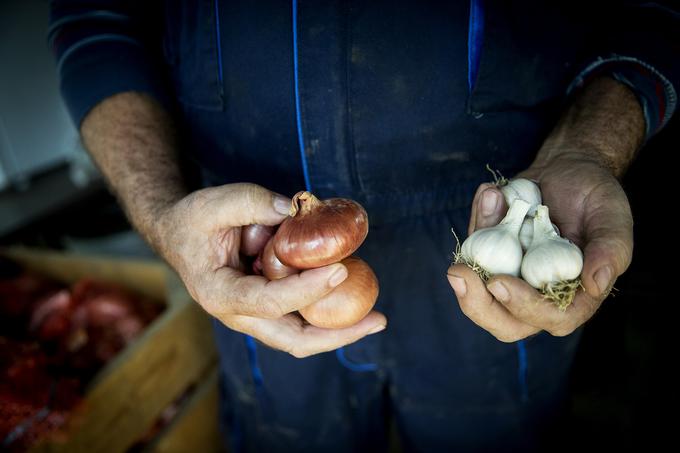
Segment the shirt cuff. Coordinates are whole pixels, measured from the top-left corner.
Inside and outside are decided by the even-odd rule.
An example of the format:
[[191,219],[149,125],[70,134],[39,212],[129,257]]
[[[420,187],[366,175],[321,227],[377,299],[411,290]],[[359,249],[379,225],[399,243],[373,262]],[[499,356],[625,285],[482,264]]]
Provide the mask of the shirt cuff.
[[605,58],[601,57],[591,63],[577,75],[567,89],[567,95],[571,95],[575,91],[581,88],[597,76],[608,75],[629,87],[634,93],[641,104],[646,124],[646,141],[663,128],[669,121],[677,106],[677,93],[672,83],[660,72],[651,65],[634,57],[614,55]]

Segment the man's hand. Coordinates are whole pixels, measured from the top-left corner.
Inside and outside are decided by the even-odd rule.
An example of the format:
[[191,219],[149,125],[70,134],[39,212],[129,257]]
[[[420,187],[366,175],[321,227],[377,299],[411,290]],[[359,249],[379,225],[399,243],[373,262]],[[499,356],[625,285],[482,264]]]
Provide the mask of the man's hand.
[[[615,279],[625,271],[631,261],[633,244],[632,230],[633,226],[632,217],[626,196],[618,182],[607,170],[579,155],[564,155],[545,168],[531,168],[518,176],[538,181],[543,195],[543,203],[549,206],[552,220],[559,228],[562,235],[576,243],[584,252],[584,264],[581,281],[586,291],[579,291],[571,305],[564,313],[544,299],[540,293],[521,279],[503,275],[493,277],[485,285],[479,277],[464,264],[456,264],[449,269],[448,278],[457,295],[461,308],[468,317],[502,341],[515,341],[544,330],[556,336],[568,335],[593,315],[609,292]],[[499,189],[488,183],[479,188],[473,204],[473,212],[469,228],[470,232],[497,224],[505,214],[507,207]]]
[[[585,291],[580,291],[565,312],[559,310],[536,290],[521,279],[505,275],[494,276],[485,284],[473,271],[463,264],[452,265],[448,271],[448,279],[456,294],[462,310],[470,319],[500,340],[506,342],[517,341],[544,330],[556,336],[568,335],[589,319],[609,293],[616,278],[626,270],[632,258],[633,240],[633,221],[627,197],[615,176],[621,176],[642,141],[644,122],[637,100],[626,88],[609,79],[599,79],[585,91],[563,118],[542,148],[531,167],[517,176],[535,180],[540,186],[544,204],[549,207],[552,221],[559,227],[561,234],[576,243],[584,253],[584,264],[581,278]],[[497,224],[505,214],[507,206],[500,190],[491,184],[481,184],[473,201],[468,233]],[[627,113],[619,116],[612,114],[621,109]],[[609,133],[612,140],[605,139]]]
[[302,357],[338,348],[384,328],[386,320],[382,313],[372,312],[356,325],[343,329],[322,329],[308,325],[295,311],[316,301],[329,292],[346,278],[348,270],[341,264],[335,264],[270,282],[265,277],[244,275],[239,258],[241,226],[252,224],[276,225],[286,217],[291,200],[252,184],[233,184],[187,193],[177,161],[178,142],[171,117],[154,100],[143,94],[128,92],[115,95],[101,102],[87,115],[80,129],[85,145],[119,199],[132,223],[147,241],[177,270],[191,294],[204,309],[232,329],[249,334],[268,345]]
[[343,329],[323,329],[309,325],[295,312],[317,301],[346,279],[348,270],[340,263],[302,272],[277,281],[268,281],[265,277],[243,274],[239,254],[242,227],[250,224],[277,225],[286,217],[291,201],[254,184],[231,184],[202,190],[189,194],[161,215],[159,222],[160,252],[179,273],[191,295],[205,310],[232,329],[251,335],[269,346],[285,351],[296,357],[302,357],[338,348],[384,328],[386,320],[382,313],[372,312],[354,326]]
[[230,328],[250,335],[270,346],[287,352],[296,357],[303,357],[338,348],[384,328],[387,319],[375,310],[354,326],[342,329],[323,329],[309,325],[295,312],[319,300],[347,278],[347,269],[340,263],[302,272],[277,281],[268,281],[265,277],[243,274],[239,254],[242,227],[249,224],[278,225],[286,216],[291,205],[289,199],[252,184],[232,184],[205,189],[192,193],[175,204],[161,216],[159,223],[160,252],[179,273],[191,295],[205,310]]

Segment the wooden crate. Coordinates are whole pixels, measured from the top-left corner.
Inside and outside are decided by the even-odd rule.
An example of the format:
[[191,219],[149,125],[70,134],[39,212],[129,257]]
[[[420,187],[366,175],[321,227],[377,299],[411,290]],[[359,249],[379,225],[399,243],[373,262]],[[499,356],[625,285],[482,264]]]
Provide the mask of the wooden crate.
[[[140,336],[102,369],[88,387],[83,403],[70,418],[63,436],[35,445],[33,452],[123,452],[148,431],[163,410],[192,385],[209,376],[216,364],[216,353],[209,316],[192,300],[175,274],[158,262],[89,257],[14,248],[1,253],[34,271],[68,284],[85,277],[118,284],[146,296],[167,302],[166,308]],[[214,431],[218,423],[215,416],[214,427],[205,425],[205,430]]]
[[145,450],[151,453],[182,453],[186,452],[219,453],[227,451],[224,445],[218,425],[218,375],[217,370],[212,370],[183,406],[173,420]]

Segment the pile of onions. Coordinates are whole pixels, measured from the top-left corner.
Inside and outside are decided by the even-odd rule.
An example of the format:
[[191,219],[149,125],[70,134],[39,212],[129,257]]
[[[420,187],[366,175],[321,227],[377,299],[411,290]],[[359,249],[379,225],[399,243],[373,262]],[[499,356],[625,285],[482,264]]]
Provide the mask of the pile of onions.
[[251,225],[242,230],[242,253],[255,249],[261,250],[253,265],[253,270],[271,280],[281,279],[303,270],[316,268],[339,262],[346,266],[348,273],[346,280],[317,302],[306,307],[298,312],[306,321],[315,326],[325,328],[343,328],[355,324],[368,314],[376,302],[379,290],[376,276],[366,262],[352,255],[361,245],[368,233],[368,217],[363,207],[354,201],[340,198],[320,200],[309,192],[303,191],[293,197],[289,217],[285,219],[273,234],[273,228]]

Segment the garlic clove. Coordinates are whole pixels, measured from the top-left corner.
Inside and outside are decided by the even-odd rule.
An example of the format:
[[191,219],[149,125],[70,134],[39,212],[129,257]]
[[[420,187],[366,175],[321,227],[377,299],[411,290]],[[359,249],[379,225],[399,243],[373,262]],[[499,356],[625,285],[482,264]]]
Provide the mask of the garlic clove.
[[[533,221],[533,217],[527,216],[524,220],[520,229],[519,238],[523,251],[526,252],[529,248],[533,239],[534,230]],[[558,227],[553,223],[552,224],[553,229],[557,235],[560,235],[560,231]]]
[[512,204],[505,217],[499,224],[493,227],[477,230],[465,240],[456,256],[456,262],[463,262],[477,272],[484,281],[495,274],[504,274],[516,276],[520,275],[522,256],[522,250],[519,238],[519,232],[524,218],[530,206],[527,202],[517,198]]
[[581,274],[583,263],[583,255],[578,247],[564,238],[555,237],[549,240],[540,242],[537,246],[529,249],[522,260],[521,271],[522,278],[534,288],[541,289],[548,285],[578,278]]
[[533,237],[533,220],[531,217],[527,216],[524,220],[520,229],[519,236],[520,243],[523,251],[527,250],[531,244]]
[[531,217],[535,215],[537,207],[542,203],[541,191],[538,185],[532,181],[524,178],[510,179],[506,184],[501,185],[500,189],[504,196],[507,204],[511,206],[515,199],[520,199],[529,203],[530,207],[527,215]]
[[560,237],[554,226],[550,221],[548,207],[540,205],[532,222],[534,236],[521,264],[521,277],[533,287],[539,290],[549,299],[556,303],[562,311],[572,302],[576,291],[580,285],[580,276],[583,266],[583,255],[580,248],[567,239]]

